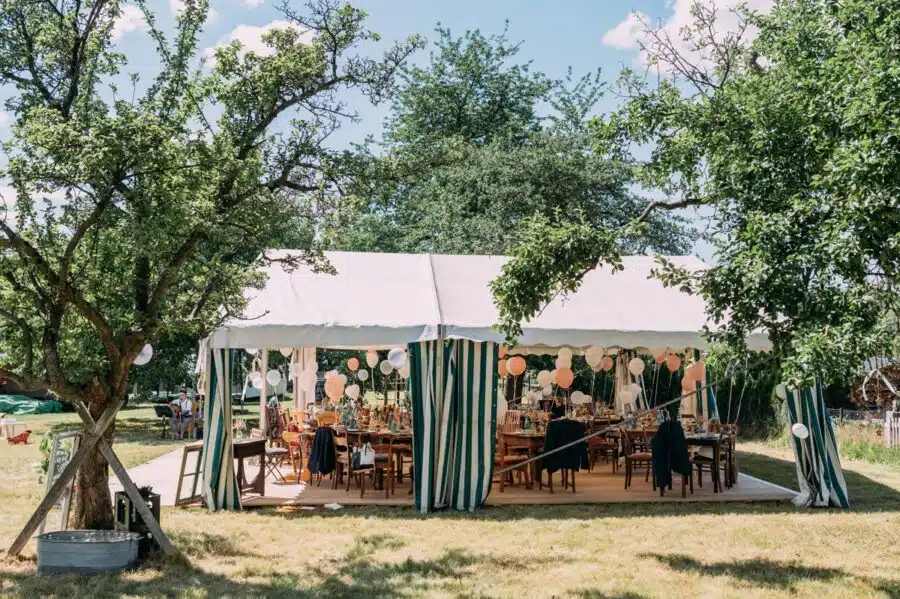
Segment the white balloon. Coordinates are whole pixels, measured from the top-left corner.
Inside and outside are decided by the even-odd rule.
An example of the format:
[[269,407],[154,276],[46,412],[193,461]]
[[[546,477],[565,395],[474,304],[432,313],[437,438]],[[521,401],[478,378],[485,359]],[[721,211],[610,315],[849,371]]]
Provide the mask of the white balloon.
[[378,354],[373,350],[371,350],[366,353],[366,362],[369,367],[372,368],[376,367],[378,364]]
[[258,351],[258,349],[256,348],[248,348],[250,347],[244,349],[250,355],[256,355]]
[[544,386],[542,389],[542,394],[544,397],[548,397],[552,395],[552,387],[550,386]]
[[583,392],[576,390],[571,393],[570,399],[573,404],[578,405],[582,403],[582,399],[584,395]]
[[357,371],[356,375],[358,379],[359,380],[364,382],[365,381],[369,378],[369,371],[362,369],[361,369]]
[[141,366],[147,364],[151,359],[153,355],[153,349],[150,344],[146,344],[135,359],[133,363],[134,365]]
[[390,375],[393,370],[393,366],[391,364],[388,360],[383,360],[380,364],[379,368],[382,374],[386,376]]
[[562,357],[567,358],[570,362],[573,356],[573,351],[568,347],[561,347],[558,352],[558,357]]
[[787,390],[786,386],[782,383],[776,385],[775,390],[776,395],[779,399],[786,400],[787,398]]
[[278,385],[281,381],[282,376],[280,372],[276,370],[272,369],[267,372],[266,376],[266,380],[270,386],[274,387]]
[[553,375],[549,371],[545,370],[541,370],[537,375],[537,379],[538,383],[541,387],[547,387],[551,385],[553,381]]
[[360,392],[360,388],[358,384],[354,384],[346,387],[345,389],[345,393],[351,400],[355,400],[359,398]]
[[393,368],[399,368],[406,363],[407,359],[406,351],[401,348],[392,348],[388,353],[388,361]]
[[325,378],[327,379],[329,378],[338,376],[339,372],[335,369],[332,369],[326,373]]
[[293,348],[282,348],[281,347],[280,352],[286,358],[291,356],[293,352]]
[[499,398],[497,402],[497,418],[498,422],[503,419],[508,410],[508,402],[503,398]]
[[642,389],[639,385],[633,384],[631,386],[631,393],[632,397],[634,400],[638,399],[641,395],[643,390]]
[[346,385],[348,378],[345,374],[338,374],[338,378],[341,380],[342,384]]
[[410,365],[408,361],[398,368],[398,372],[402,378],[407,379],[410,377],[411,371]]
[[557,369],[571,368],[572,362],[571,357],[567,357],[561,355],[556,358],[555,365]]
[[257,389],[262,389],[263,385],[263,378],[261,373],[257,372],[253,372],[250,376],[250,381],[252,386]]
[[791,430],[792,434],[799,439],[803,440],[809,437],[809,430],[807,426],[801,423],[796,423],[792,425]]
[[641,358],[635,357],[628,363],[629,372],[635,376],[640,376],[644,372],[645,366],[644,362]]

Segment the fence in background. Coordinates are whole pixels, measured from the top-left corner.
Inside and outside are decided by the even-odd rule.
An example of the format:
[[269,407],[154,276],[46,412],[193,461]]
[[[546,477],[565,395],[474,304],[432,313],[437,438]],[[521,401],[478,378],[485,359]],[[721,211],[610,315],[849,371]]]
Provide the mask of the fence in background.
[[900,402],[895,401],[893,404],[893,409],[885,412],[883,437],[885,446],[890,447],[900,447]]

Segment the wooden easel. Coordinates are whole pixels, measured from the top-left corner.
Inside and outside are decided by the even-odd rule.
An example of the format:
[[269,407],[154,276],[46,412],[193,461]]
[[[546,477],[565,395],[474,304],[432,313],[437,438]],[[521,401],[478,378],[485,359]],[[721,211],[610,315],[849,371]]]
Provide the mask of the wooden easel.
[[[200,500],[203,496],[197,490],[201,474],[202,465],[201,461],[202,449],[202,441],[185,446],[183,450],[183,454],[176,491],[174,504],[177,506],[194,503]],[[192,486],[190,495],[186,497],[181,497],[181,492],[185,478],[192,478]],[[194,464],[193,471],[189,472],[185,472],[188,461],[189,455],[196,455]]]
[[[70,439],[72,440],[72,452],[73,456],[77,452],[81,442],[82,433],[79,431],[66,431],[68,432],[57,433],[53,435],[46,482],[46,492],[49,492],[58,475],[57,468],[58,458],[61,442]],[[70,511],[71,500],[73,485],[71,484],[64,489],[60,507],[61,509],[59,530],[67,530]],[[47,518],[45,517],[41,522],[38,533],[40,534],[44,532]],[[69,459],[71,462],[72,455]]]
[[96,422],[82,402],[72,402],[85,426],[80,446],[75,454],[48,490],[44,498],[8,550],[8,555],[15,556],[19,554],[28,540],[35,532],[67,488],[71,488],[71,484],[75,474],[89,452],[97,447],[104,456],[138,512],[150,530],[163,552],[167,554],[176,553],[170,541],[163,531],[117,456],[103,436],[112,424],[117,414],[124,404],[124,397],[108,406]]

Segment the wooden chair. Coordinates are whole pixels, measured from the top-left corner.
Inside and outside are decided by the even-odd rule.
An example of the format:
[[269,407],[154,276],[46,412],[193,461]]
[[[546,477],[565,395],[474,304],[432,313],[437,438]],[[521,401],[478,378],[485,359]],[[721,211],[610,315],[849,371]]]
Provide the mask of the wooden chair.
[[334,425],[337,422],[338,416],[336,412],[333,411],[319,412],[315,417],[315,421],[316,421],[318,427]]
[[737,438],[740,433],[740,427],[736,424],[725,424],[721,426],[721,432],[728,435],[727,459],[728,471],[726,474],[726,486],[730,487],[737,482],[738,471],[736,450]]
[[[730,472],[728,461],[729,457],[728,445],[730,442],[730,438],[728,434],[719,432],[719,445],[721,449],[717,456],[715,452],[712,458],[698,453],[691,458],[692,467],[696,466],[698,481],[698,486],[702,489],[702,477],[704,469],[708,469],[712,478],[714,487],[714,493],[718,493],[722,491],[721,485],[722,483],[720,472],[724,470],[726,474],[726,482]],[[730,487],[730,483],[725,482]]]
[[602,457],[606,463],[612,461],[612,469],[613,473],[617,472],[619,459],[618,450],[619,444],[617,440],[600,435],[588,439],[589,472],[593,470],[595,464],[598,458]]
[[[393,443],[391,439],[388,443],[371,444],[376,454],[375,459],[375,473],[373,477],[380,471],[384,477],[383,484],[386,499],[395,492],[396,478],[394,468],[394,463]],[[373,487],[375,481],[373,479]]]
[[[628,489],[631,483],[633,472],[636,467],[646,466],[646,471],[645,482],[649,481],[652,465],[652,452],[650,446],[649,439],[645,430],[623,430],[622,435],[624,452],[625,468],[625,489]],[[654,480],[654,491],[655,489],[655,478]]]
[[508,480],[512,483],[512,475],[514,471],[519,479],[519,483],[529,487],[531,483],[530,474],[531,469],[529,465],[523,463],[528,460],[528,454],[524,455],[519,453],[514,453],[514,448],[509,447],[506,437],[503,431],[498,430],[495,458],[495,470],[502,470],[512,466],[522,465],[512,471],[499,475],[499,491],[503,493]]
[[299,432],[291,432],[287,431],[282,434],[282,438],[288,450],[288,458],[291,464],[295,479],[299,481],[300,474],[302,466],[303,450],[302,452],[301,435]]

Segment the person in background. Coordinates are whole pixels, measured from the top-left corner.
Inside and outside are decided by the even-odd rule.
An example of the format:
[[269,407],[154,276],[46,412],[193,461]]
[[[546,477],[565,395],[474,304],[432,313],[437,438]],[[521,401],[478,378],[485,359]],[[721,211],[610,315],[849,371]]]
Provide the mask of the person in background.
[[181,389],[179,393],[179,398],[170,403],[173,411],[173,416],[171,421],[173,436],[174,439],[183,439],[185,431],[192,418],[192,403],[187,396],[186,390]]

